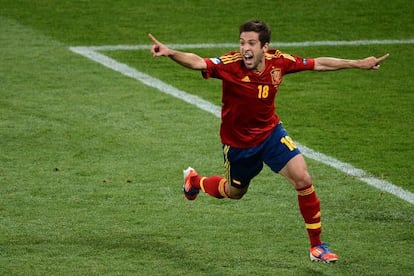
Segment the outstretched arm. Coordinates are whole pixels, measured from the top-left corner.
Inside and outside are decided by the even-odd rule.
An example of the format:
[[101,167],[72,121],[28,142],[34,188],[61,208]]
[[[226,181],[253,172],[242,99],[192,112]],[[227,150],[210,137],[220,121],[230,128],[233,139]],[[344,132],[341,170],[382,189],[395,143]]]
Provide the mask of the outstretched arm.
[[154,44],[153,44],[151,48],[151,52],[154,57],[166,56],[170,58],[176,62],[184,67],[196,70],[205,70],[207,67],[206,63],[203,58],[195,54],[191,53],[183,52],[174,50],[169,48],[165,45],[158,41],[151,33],[147,34]]
[[326,71],[343,69],[352,68],[365,69],[369,70],[371,69],[375,70],[380,68],[380,63],[388,58],[389,54],[387,54],[379,58],[373,57],[368,57],[363,59],[355,60],[343,59],[327,57],[323,57],[315,58],[315,65],[314,70],[319,71]]

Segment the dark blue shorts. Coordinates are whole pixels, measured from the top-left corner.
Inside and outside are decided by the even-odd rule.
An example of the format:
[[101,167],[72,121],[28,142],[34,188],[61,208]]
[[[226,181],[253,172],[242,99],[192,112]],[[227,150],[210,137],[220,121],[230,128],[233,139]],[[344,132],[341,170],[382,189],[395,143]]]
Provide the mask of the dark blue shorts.
[[277,173],[295,156],[301,153],[297,146],[280,123],[266,140],[256,147],[244,149],[233,148],[227,145],[223,145],[224,164],[225,170],[225,176],[231,185],[237,188],[243,188],[249,185],[251,180],[257,175],[259,174],[265,164],[270,167],[273,171]]

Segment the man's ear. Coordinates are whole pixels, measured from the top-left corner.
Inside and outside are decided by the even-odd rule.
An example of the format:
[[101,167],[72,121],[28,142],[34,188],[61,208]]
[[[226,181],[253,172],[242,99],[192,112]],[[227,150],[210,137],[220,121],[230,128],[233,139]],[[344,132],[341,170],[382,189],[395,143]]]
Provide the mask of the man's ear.
[[270,43],[266,42],[263,47],[262,47],[264,52],[266,53],[269,49],[269,44]]

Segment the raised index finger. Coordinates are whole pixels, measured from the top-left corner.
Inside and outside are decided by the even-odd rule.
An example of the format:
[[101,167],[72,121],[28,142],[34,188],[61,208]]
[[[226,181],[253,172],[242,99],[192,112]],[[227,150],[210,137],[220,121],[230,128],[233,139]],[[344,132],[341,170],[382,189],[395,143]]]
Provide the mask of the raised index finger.
[[160,44],[160,42],[150,33],[148,33],[148,37],[152,40],[152,42],[156,44]]
[[377,59],[379,64],[381,62],[388,58],[390,54],[388,53],[383,56]]

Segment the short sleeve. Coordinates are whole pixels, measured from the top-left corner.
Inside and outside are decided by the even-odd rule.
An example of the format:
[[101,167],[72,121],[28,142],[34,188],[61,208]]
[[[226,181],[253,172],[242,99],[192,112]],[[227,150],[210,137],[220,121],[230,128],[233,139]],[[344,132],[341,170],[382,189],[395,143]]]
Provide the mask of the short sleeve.
[[220,58],[204,58],[205,61],[207,65],[207,67],[206,69],[202,71],[202,74],[203,78],[207,79],[210,78],[220,78],[218,72],[217,67],[222,63]]
[[315,62],[313,58],[304,58],[294,55],[289,55],[283,54],[287,56],[286,57],[284,56],[286,68],[285,66],[285,73],[291,73],[308,70],[313,70],[314,68]]

